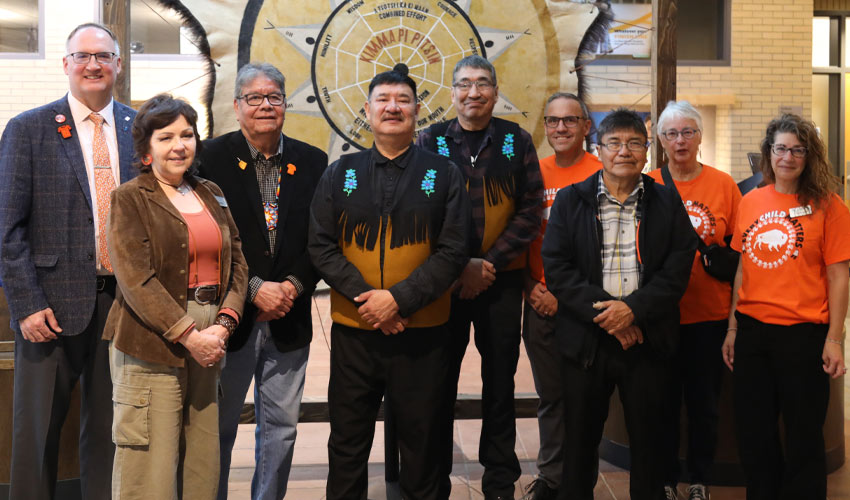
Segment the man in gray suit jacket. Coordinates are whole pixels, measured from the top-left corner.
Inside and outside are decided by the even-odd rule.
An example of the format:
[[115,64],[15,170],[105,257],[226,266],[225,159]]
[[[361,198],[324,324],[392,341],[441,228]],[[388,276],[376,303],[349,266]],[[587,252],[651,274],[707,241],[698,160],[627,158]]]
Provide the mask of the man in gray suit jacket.
[[56,485],[59,434],[69,408],[71,391],[79,378],[82,398],[80,443],[81,496],[85,499],[109,499],[114,447],[111,440],[112,394],[106,341],[101,340],[103,326],[114,296],[115,283],[105,250],[105,223],[110,189],[134,176],[131,126],[135,111],[111,99],[115,78],[122,68],[117,39],[108,29],[98,24],[84,24],[74,29],[68,37],[63,65],[71,91],[62,99],[18,115],[9,122],[0,141],[0,274],[8,300],[15,337],[14,428],[10,499],[73,498],[80,494]]

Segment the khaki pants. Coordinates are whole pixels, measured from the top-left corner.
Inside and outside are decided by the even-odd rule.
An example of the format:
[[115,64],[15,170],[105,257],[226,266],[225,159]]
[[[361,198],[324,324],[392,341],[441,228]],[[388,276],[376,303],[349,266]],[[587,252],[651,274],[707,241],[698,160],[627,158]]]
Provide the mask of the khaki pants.
[[[202,367],[187,355],[185,368],[177,368],[143,361],[118,351],[111,342],[109,348],[114,410],[112,436],[116,447],[112,479],[112,496],[113,500],[144,499],[212,499],[216,497],[220,466],[219,451],[217,394],[220,364],[210,368]],[[190,300],[187,313],[195,320],[199,331],[214,322],[218,307],[214,305],[201,306]]]

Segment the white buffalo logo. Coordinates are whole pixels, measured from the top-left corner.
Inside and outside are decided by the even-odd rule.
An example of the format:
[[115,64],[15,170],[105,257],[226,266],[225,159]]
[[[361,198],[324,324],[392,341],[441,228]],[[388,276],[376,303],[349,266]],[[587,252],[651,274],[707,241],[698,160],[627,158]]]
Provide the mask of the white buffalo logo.
[[767,244],[768,250],[773,251],[779,250],[788,240],[788,235],[778,229],[775,229],[756,235],[756,246],[761,251],[763,244]]
[[690,215],[689,215],[692,225],[694,229],[698,229],[700,226],[702,222],[702,218],[698,216]]

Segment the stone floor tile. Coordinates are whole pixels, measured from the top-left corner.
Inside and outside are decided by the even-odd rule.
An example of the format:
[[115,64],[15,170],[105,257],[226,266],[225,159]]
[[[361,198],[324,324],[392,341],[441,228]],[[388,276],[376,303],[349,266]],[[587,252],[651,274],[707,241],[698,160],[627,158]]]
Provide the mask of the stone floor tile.
[[[302,500],[324,500],[327,475],[327,443],[330,426],[326,423],[310,423],[298,425],[298,435],[288,490],[287,499]],[[451,476],[452,488],[450,500],[482,500],[481,481],[484,469],[478,462],[478,440],[482,423],[477,420],[460,420],[455,423],[453,472]],[[328,346],[330,322],[327,295],[316,297],[313,310],[314,334],[304,391],[305,397],[326,397],[330,367]],[[253,472],[254,425],[240,425],[234,449],[234,467],[230,473],[229,500],[247,500],[250,496],[250,483]],[[533,480],[537,472],[535,461],[540,442],[535,419],[518,419],[516,452],[520,460],[522,475],[516,485],[516,498],[520,497],[524,488]],[[629,472],[603,461],[599,466],[600,476],[594,491],[596,500],[628,500]],[[384,481],[383,425],[378,422],[369,467],[369,500],[382,500],[386,498],[387,487]],[[480,394],[481,388],[479,375],[480,357],[471,340],[462,367],[459,385],[459,393]],[[829,500],[850,500],[850,464],[846,464],[828,477]],[[519,365],[515,379],[516,393],[534,393],[534,386],[525,350],[521,345]],[[712,487],[712,500],[745,500],[744,488]],[[850,397],[845,397],[845,449],[850,453]],[[850,377],[844,377],[845,394],[850,396]],[[679,488],[682,493],[687,489],[682,483]],[[850,341],[845,347],[850,355]],[[249,401],[253,396],[253,391],[249,390]]]

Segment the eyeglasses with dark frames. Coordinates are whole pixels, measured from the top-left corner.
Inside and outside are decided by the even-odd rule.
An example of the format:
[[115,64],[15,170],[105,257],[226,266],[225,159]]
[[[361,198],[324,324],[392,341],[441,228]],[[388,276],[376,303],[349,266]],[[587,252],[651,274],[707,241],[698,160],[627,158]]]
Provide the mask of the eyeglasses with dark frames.
[[88,64],[93,56],[97,63],[103,65],[112,63],[117,55],[116,53],[110,52],[99,52],[95,53],[81,52],[76,52],[66,55],[66,57],[71,57],[74,63],[79,65]]
[[780,144],[772,144],[771,147],[771,151],[776,155],[780,157],[785,156],[786,153],[790,151],[793,157],[798,158],[802,158],[806,157],[807,153],[807,148],[802,146],[792,147],[794,148],[789,148],[784,145]]
[[544,116],[544,123],[547,127],[552,128],[557,128],[559,123],[563,122],[564,126],[568,128],[575,128],[581,120],[586,120],[586,118],[581,116],[568,115],[568,116],[559,117],[557,116]]
[[245,103],[250,106],[260,106],[266,98],[271,106],[281,106],[285,99],[285,94],[275,93],[269,94],[248,94],[240,96],[236,99],[244,100]]

